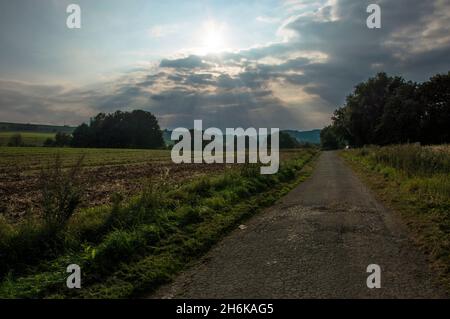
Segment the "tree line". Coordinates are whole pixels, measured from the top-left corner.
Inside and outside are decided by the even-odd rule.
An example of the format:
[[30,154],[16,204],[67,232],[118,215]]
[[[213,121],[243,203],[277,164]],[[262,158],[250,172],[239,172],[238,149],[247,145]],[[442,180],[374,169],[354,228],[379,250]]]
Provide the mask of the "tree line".
[[334,149],[341,148],[347,145],[354,147],[361,147],[365,145],[383,145],[419,142],[423,144],[441,144],[450,142],[450,71],[446,74],[439,74],[434,76],[428,81],[420,84],[406,80],[399,76],[389,76],[385,73],[379,73],[374,77],[357,85],[351,94],[347,96],[345,104],[334,112],[331,125],[324,128],[321,133],[321,139],[322,147],[326,149]]
[[[71,147],[100,148],[140,148],[157,149],[166,147],[161,129],[155,116],[149,112],[138,110],[130,112],[117,111],[113,113],[100,113],[91,119],[89,124],[84,123],[75,128],[72,134],[64,132],[57,132],[53,138],[46,139],[42,146],[49,147],[63,147],[67,146]],[[283,149],[290,149],[308,146],[307,144],[298,142],[295,138],[286,133],[281,131],[279,137],[279,146]],[[8,146],[25,146],[21,134],[14,134],[9,141]],[[204,141],[203,147],[210,142]],[[250,143],[247,137],[246,144]],[[193,135],[193,128],[191,132]]]
[[71,146],[78,147],[117,148],[144,148],[155,149],[165,147],[161,129],[156,118],[152,113],[141,110],[135,110],[131,112],[118,111],[108,114],[100,113],[90,120],[90,124],[83,123],[75,129],[72,135]]

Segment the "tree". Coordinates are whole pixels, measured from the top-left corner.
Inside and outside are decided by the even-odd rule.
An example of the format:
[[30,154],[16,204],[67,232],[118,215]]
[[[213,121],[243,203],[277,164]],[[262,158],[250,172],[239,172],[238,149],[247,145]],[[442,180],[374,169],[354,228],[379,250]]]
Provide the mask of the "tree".
[[321,145],[323,149],[328,150],[333,150],[343,148],[345,145],[341,137],[337,132],[338,131],[336,126],[332,126],[330,125],[321,130],[321,135],[320,133],[321,141]]
[[396,144],[400,143],[417,142],[420,138],[420,125],[423,112],[423,107],[419,100],[419,96],[416,83],[411,82],[404,83],[399,87],[387,98],[383,113],[376,128],[376,131],[378,135],[376,142],[380,145]]
[[138,110],[130,112],[117,111],[109,114],[100,113],[91,120],[90,125],[83,124],[76,128],[73,134],[72,145],[76,147],[98,147],[102,148],[106,147],[113,148],[161,148],[165,146],[161,131],[157,120],[154,115],[149,112]]
[[292,149],[300,147],[300,143],[297,140],[287,133],[282,131],[280,131],[279,134],[279,148],[282,149]]
[[91,128],[85,123],[83,123],[74,130],[71,145],[75,147],[93,147],[95,143],[94,142],[94,137],[93,132],[95,131]]
[[375,77],[357,85],[354,91],[347,97],[345,105],[334,112],[332,126],[325,129],[322,135],[327,145],[333,145],[336,135],[338,141],[348,141],[351,145],[359,147],[368,144],[374,144],[381,145],[418,142],[425,144],[450,143],[450,72],[443,75],[436,75],[426,82],[420,85],[413,82],[406,82],[402,77],[389,77],[384,73],[380,73]]
[[404,84],[404,80],[400,77],[390,77],[383,73],[379,73],[373,78],[371,78],[366,82],[361,83],[357,85],[354,92],[347,97],[345,108],[345,115],[348,117],[343,120],[347,121],[346,125],[348,132],[348,139],[351,144],[357,146],[362,146],[366,144],[377,144],[381,142],[380,137],[379,123],[384,112],[385,106],[389,98],[395,91],[399,87]]
[[429,81],[422,84],[419,89],[420,100],[424,107],[423,117],[421,123],[421,142],[425,144],[433,144],[450,143],[450,71],[446,74],[439,74],[431,78]]
[[59,133],[56,133],[55,138],[54,145],[58,147],[70,146],[72,140],[72,136],[69,134],[61,132],[57,132]]
[[53,147],[55,143],[54,139],[52,138],[48,138],[44,141],[43,146],[46,147]]
[[23,146],[24,144],[22,136],[20,133],[15,133],[17,134],[13,134],[9,139],[8,146],[12,147],[16,147]]

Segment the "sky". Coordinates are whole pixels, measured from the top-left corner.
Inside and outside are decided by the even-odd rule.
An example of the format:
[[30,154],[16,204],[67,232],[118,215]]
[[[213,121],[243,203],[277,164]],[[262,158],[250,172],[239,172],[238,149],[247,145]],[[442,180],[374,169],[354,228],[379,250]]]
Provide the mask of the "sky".
[[[64,125],[78,125],[99,113],[120,110],[145,109],[156,115],[162,128],[192,127],[195,119],[202,119],[205,127],[272,127],[303,130],[321,128],[329,124],[333,110],[341,106],[356,84],[382,71],[418,82],[427,81],[433,74],[450,72],[450,0],[216,0],[165,1],[135,0],[0,0],[0,121]],[[366,27],[367,5],[377,3],[381,8],[381,29],[370,29]],[[66,8],[73,2],[81,7],[81,29],[68,29]]]

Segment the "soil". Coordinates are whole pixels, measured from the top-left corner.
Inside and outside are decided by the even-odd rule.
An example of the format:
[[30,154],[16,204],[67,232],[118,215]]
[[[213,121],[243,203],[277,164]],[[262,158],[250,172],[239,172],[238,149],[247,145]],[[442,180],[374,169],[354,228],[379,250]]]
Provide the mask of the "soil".
[[[168,171],[168,178],[171,183],[177,183],[206,174],[213,174],[221,171],[225,169],[225,165],[221,164],[204,165],[200,164],[179,164],[155,162],[122,165],[115,165],[92,167],[82,169],[81,178],[86,187],[86,191],[80,208],[92,207],[110,203],[112,194],[119,193],[126,197],[137,194],[141,191],[145,184],[145,180],[151,178],[158,178],[163,174]],[[0,215],[3,215],[13,222],[21,220],[27,214],[40,214],[40,208],[39,171],[25,171],[21,172],[16,170],[14,174],[7,171],[0,172]]]

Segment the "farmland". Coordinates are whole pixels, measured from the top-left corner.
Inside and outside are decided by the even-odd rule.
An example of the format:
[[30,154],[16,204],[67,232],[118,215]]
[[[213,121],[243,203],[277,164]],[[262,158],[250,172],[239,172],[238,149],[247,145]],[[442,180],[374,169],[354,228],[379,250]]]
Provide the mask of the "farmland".
[[142,190],[142,181],[150,177],[159,175],[166,170],[170,170],[170,179],[180,181],[186,178],[192,178],[199,175],[209,174],[222,169],[220,165],[208,165],[200,167],[200,165],[173,165],[170,160],[170,151],[164,150],[101,149],[52,148],[32,147],[0,147],[0,197],[1,201],[0,210],[4,215],[13,220],[21,219],[26,213],[39,213],[38,203],[39,199],[39,177],[41,169],[50,166],[57,155],[61,158],[62,168],[68,168],[74,165],[80,157],[84,156],[83,162],[82,179],[88,185],[86,195],[81,206],[90,207],[110,203],[110,196],[115,193],[120,193],[125,196],[130,196]]
[[[87,186],[86,194],[80,207],[92,207],[111,203],[111,195],[118,193],[122,196],[129,197],[141,191],[145,180],[152,177],[157,177],[168,172],[168,180],[175,183],[205,175],[210,175],[222,172],[227,165],[221,164],[206,165],[198,164],[190,164],[174,165],[170,159],[170,151],[164,150],[105,149],[54,148],[32,147],[0,147],[0,214],[14,222],[21,219],[26,215],[39,214],[39,177],[42,169],[51,165],[57,155],[61,158],[62,168],[68,168],[74,165],[80,157],[84,156],[83,162],[82,179]],[[295,157],[297,151],[282,151],[281,160]]]
[[20,134],[22,138],[24,144],[28,146],[42,146],[47,139],[55,137],[55,133],[47,132],[35,132],[13,131],[8,131],[4,132],[0,131],[0,146],[3,146],[7,145],[11,137],[15,135]]
[[[0,264],[2,279],[0,286],[0,297],[130,297],[156,288],[205,252],[229,230],[245,218],[270,205],[308,176],[312,168],[311,164],[318,152],[315,148],[283,152],[280,170],[276,175],[260,175],[259,167],[250,165],[177,165],[170,163],[168,151],[93,150],[61,149],[61,166],[68,169],[84,151],[86,159],[81,176],[81,184],[85,184],[86,176],[95,176],[95,184],[87,190],[88,195],[106,187],[103,197],[118,191],[107,188],[122,181],[129,180],[131,185],[128,196],[112,196],[112,202],[94,206],[87,201],[89,207],[81,208],[63,224],[56,225],[38,214],[22,218],[16,225],[0,219],[0,250],[6,256]],[[31,180],[47,160],[51,160],[54,153],[46,149],[9,149],[2,151],[2,172],[13,184],[2,185],[2,190],[8,189],[16,182],[23,187],[16,187],[17,198],[26,194],[25,187]],[[82,282],[85,288],[81,291],[69,291],[64,288],[66,262],[80,264],[87,275]],[[24,170],[14,173],[8,173],[7,166],[15,163]],[[32,197],[38,197],[39,189],[36,181]],[[39,160],[30,159],[34,151]]]
[[18,134],[22,137],[22,141],[23,145],[28,146],[43,146],[44,142],[49,138],[53,139],[58,132],[69,134],[73,133],[74,127],[66,126],[32,124],[16,123],[0,122],[0,147],[8,145],[11,137]]

